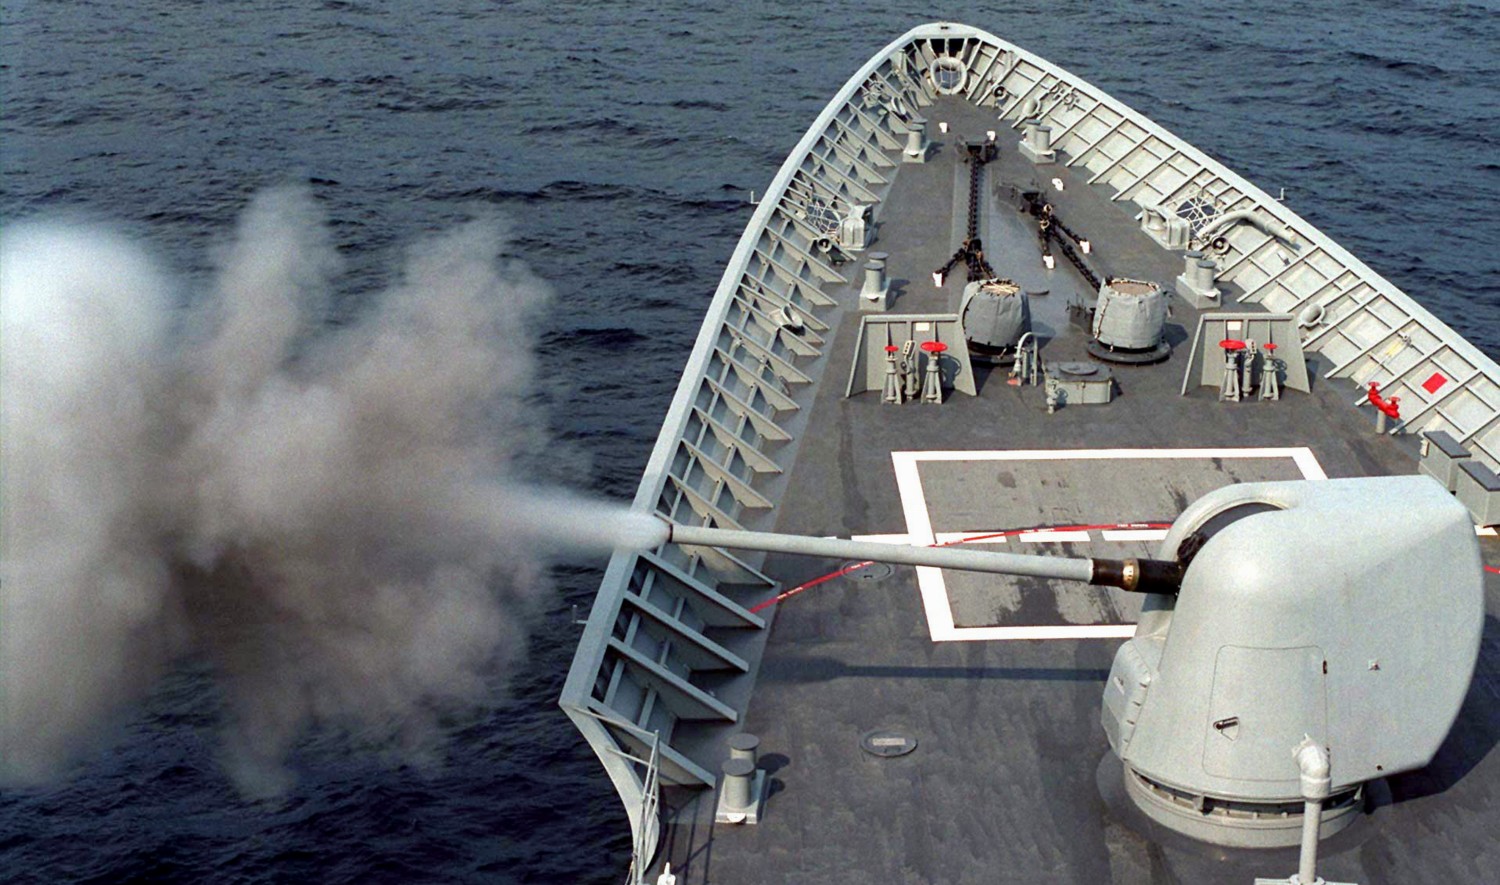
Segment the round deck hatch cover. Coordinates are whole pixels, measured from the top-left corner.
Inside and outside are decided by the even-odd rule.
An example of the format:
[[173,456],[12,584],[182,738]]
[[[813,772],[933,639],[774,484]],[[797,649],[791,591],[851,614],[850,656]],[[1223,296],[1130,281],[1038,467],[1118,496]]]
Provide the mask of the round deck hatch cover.
[[1065,374],[1077,376],[1089,376],[1097,373],[1099,369],[1097,365],[1085,362],[1065,362],[1058,365],[1059,371]]
[[917,747],[916,737],[889,730],[875,730],[865,734],[861,739],[861,746],[866,752],[878,757],[895,757],[909,754]]
[[893,566],[885,563],[873,562],[861,567],[859,561],[852,561],[843,564],[842,568],[848,570],[845,576],[858,581],[869,582],[878,581],[890,577],[894,572]]

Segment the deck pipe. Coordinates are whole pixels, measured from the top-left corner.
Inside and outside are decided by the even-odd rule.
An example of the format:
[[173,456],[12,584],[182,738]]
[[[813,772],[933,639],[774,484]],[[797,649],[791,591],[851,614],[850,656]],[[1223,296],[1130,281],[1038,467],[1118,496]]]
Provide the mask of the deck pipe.
[[885,269],[887,253],[881,252],[874,252],[869,254],[868,261],[864,269],[864,276],[861,296],[873,299],[883,296],[887,288],[885,278]]
[[1184,275],[1194,289],[1205,292],[1215,289],[1217,270],[1217,263],[1212,259],[1207,259],[1201,250],[1188,250],[1184,255]]
[[1197,232],[1196,237],[1201,242],[1209,242],[1215,233],[1235,223],[1242,221],[1247,222],[1269,236],[1273,237],[1294,248],[1300,248],[1301,241],[1291,227],[1267,218],[1257,211],[1252,209],[1234,211],[1218,215]]
[[1051,152],[1051,127],[1043,124],[1038,120],[1027,121],[1025,138],[1033,152],[1040,156],[1046,155]]
[[1293,749],[1293,753],[1299,768],[1301,790],[1304,800],[1303,828],[1299,860],[1298,882],[1308,885],[1323,882],[1316,874],[1316,868],[1322,811],[1323,804],[1331,793],[1331,771],[1328,755],[1309,737],[1305,737],[1302,743]]
[[907,143],[904,152],[905,157],[916,159],[925,158],[927,147],[925,131],[925,120],[916,119],[908,122]]
[[760,739],[756,735],[746,732],[741,732],[731,737],[728,742],[731,759],[744,759],[750,761],[753,767],[757,761],[757,755]]
[[746,758],[732,757],[724,762],[722,767],[723,779],[723,796],[725,808],[737,812],[743,812],[752,808],[751,793],[752,780],[756,766],[754,762]]
[[1127,559],[1121,560],[1059,557],[944,547],[925,547],[712,528],[668,523],[668,541],[683,544],[781,553],[837,559],[865,560],[904,565],[925,566],[977,572],[1078,581],[1099,586],[1111,586],[1134,592],[1176,594],[1181,584],[1184,566],[1178,562],[1149,559]]

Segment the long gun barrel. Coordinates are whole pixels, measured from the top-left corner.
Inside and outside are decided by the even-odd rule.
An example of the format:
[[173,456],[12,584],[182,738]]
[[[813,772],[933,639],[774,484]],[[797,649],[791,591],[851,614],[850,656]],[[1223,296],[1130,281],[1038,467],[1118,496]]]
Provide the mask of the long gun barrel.
[[821,557],[866,560],[897,564],[1078,581],[1100,586],[1111,586],[1134,592],[1175,594],[1180,586],[1184,568],[1179,562],[1150,559],[1098,559],[1020,554],[947,547],[916,547],[903,545],[699,527],[669,523],[668,540],[681,544],[741,549]]

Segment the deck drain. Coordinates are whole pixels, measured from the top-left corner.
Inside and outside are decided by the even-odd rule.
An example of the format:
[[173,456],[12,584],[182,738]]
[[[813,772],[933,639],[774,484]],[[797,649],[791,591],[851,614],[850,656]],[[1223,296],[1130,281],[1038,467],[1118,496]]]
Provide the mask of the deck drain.
[[915,737],[888,730],[876,730],[867,733],[861,737],[861,748],[872,755],[880,757],[894,757],[906,755],[916,749],[917,741]]
[[842,569],[849,570],[845,576],[858,581],[867,582],[878,581],[890,577],[894,572],[893,566],[885,563],[874,562],[859,568],[860,562],[856,561],[843,563]]

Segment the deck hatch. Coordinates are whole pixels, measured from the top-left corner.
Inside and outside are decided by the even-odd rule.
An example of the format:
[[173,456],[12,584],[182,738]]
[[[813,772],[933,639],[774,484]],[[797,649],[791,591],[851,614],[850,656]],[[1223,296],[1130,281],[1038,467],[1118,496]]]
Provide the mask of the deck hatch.
[[1218,653],[1204,742],[1203,768],[1213,775],[1240,780],[1286,781],[1298,777],[1295,760],[1287,749],[1305,734],[1324,741],[1327,735],[1327,707],[1323,651],[1313,645],[1294,648],[1250,648],[1225,645]]

